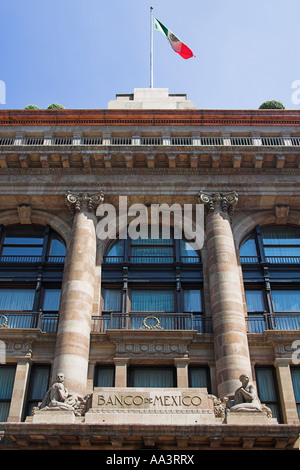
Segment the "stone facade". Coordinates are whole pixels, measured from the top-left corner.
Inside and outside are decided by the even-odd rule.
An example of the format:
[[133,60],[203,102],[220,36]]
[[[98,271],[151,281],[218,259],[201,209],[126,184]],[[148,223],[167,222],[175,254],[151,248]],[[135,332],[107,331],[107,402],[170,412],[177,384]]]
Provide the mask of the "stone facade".
[[[164,90],[156,91],[151,110],[151,95],[142,90],[109,103],[109,110],[0,111],[0,223],[4,229],[14,226],[48,226],[62,239],[66,247],[57,330],[48,332],[39,327],[2,327],[0,337],[6,346],[5,366],[15,365],[15,376],[7,419],[2,424],[0,449],[27,448],[39,449],[56,448],[133,449],[156,448],[167,450],[181,449],[264,448],[297,449],[300,428],[291,370],[299,367],[293,347],[299,340],[299,328],[268,328],[251,332],[247,308],[240,251],[241,243],[258,226],[300,226],[300,195],[299,191],[300,163],[300,112],[284,110],[234,111],[196,110],[185,97],[171,96]],[[139,204],[149,207],[153,204],[202,204],[205,209],[205,239],[201,254],[202,261],[204,320],[213,327],[204,331],[191,327],[161,328],[160,316],[154,313],[143,328],[129,328],[130,311],[127,305],[119,327],[103,328],[103,265],[109,243],[97,238],[97,207],[104,203],[118,207],[119,196],[126,196],[128,205]],[[273,368],[281,417],[279,421],[262,412],[248,413],[228,412],[223,398],[234,395],[241,374],[246,374],[257,387],[257,366]],[[33,365],[49,365],[51,371],[49,387],[59,373],[65,374],[65,387],[78,397],[77,410],[37,410],[33,416],[24,414]],[[172,367],[176,373],[176,387],[164,389],[129,387],[128,377],[132,367]],[[210,390],[190,387],[189,369],[201,365],[209,371]],[[114,388],[95,387],[95,373],[99,365],[114,368]],[[259,267],[267,295],[271,267],[269,262],[260,262]],[[128,303],[128,266],[122,265],[123,300]],[[174,262],[174,289],[180,291],[181,276]],[[100,405],[112,399],[118,404],[104,409]],[[132,405],[124,410],[124,396]],[[155,401],[160,405],[157,410],[150,407]],[[3,273],[0,282],[8,286]],[[99,320],[102,327],[97,329],[94,322]],[[219,425],[223,430],[220,438]]]

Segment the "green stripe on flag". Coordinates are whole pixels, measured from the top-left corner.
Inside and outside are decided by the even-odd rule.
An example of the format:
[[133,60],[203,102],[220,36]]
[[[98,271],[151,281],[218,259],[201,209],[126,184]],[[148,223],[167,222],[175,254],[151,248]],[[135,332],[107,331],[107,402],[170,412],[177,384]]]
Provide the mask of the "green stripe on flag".
[[168,38],[168,28],[165,27],[160,21],[155,18],[154,19],[154,23],[155,29],[156,29],[160,31],[166,35]]

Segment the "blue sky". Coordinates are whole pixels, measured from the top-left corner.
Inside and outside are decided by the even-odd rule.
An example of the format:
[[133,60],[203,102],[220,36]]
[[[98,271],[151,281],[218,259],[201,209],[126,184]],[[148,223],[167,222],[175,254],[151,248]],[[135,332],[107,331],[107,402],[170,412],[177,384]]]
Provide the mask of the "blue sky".
[[6,86],[5,104],[0,104],[0,109],[22,109],[28,104],[35,104],[44,109],[51,103],[59,103],[70,109],[91,109],[106,108],[108,101],[115,98],[116,93],[131,93],[136,88],[149,87],[150,6],[154,7],[154,15],[171,30],[195,52],[196,58],[184,60],[171,49],[167,41],[160,32],[154,31],[154,87],[168,88],[170,93],[186,93],[199,109],[257,109],[263,101],[271,99],[282,101],[288,109],[300,109],[300,104],[292,103],[292,83],[300,78],[299,58],[300,54],[300,0],[184,0],[0,0],[1,25],[0,30],[0,79]]

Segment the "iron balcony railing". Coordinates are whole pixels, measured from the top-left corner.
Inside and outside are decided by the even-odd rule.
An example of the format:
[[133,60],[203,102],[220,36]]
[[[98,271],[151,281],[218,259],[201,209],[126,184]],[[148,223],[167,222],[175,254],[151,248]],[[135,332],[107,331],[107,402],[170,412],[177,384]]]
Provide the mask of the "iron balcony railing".
[[117,313],[113,312],[109,313],[103,313],[102,316],[92,316],[92,333],[102,333],[112,329],[147,331],[180,330],[195,330],[199,333],[212,333],[212,326],[211,319],[205,318],[202,314],[196,313],[173,313],[151,312]]
[[41,263],[45,262],[51,264],[63,264],[65,261],[65,256],[48,256],[44,259],[42,256],[22,255],[0,255],[0,263],[12,263],[28,264]]
[[[176,262],[176,257],[172,256],[154,255],[148,255],[144,256],[140,255],[132,256],[132,255],[128,257],[128,262],[134,264],[172,264]],[[125,256],[111,256],[107,255],[109,256],[104,256],[104,264],[116,264],[125,262]],[[201,258],[198,256],[180,256],[179,261],[185,264],[190,264],[201,263]]]
[[248,313],[246,320],[248,329],[248,333],[261,333],[266,330],[287,330],[291,331],[298,330],[300,331],[300,313],[285,312],[267,313]]
[[[266,256],[264,262],[272,264],[300,264],[300,256]],[[253,264],[261,262],[257,256],[242,256],[240,257],[242,265],[243,264]]]
[[[104,333],[108,330],[133,330],[140,331],[187,330],[194,330],[200,333],[213,333],[212,319],[206,317],[200,313],[173,313],[151,312],[141,312],[127,313],[112,312],[108,313],[104,313],[100,316],[92,316],[91,325],[91,329],[92,333]],[[53,333],[57,332],[59,316],[58,312],[8,311],[0,311],[0,332],[6,329],[39,329],[44,332]],[[300,331],[300,313],[296,312],[278,312],[273,314],[267,313],[249,313],[246,318],[247,330],[248,333],[262,333],[266,330],[291,331]]]
[[0,311],[0,331],[7,328],[12,329],[40,329],[44,332],[54,333],[57,331],[58,319],[58,312],[44,312],[40,311],[36,312],[30,311],[24,311],[20,312],[16,311]]
[[188,146],[263,146],[280,146],[300,146],[300,137],[291,137],[289,138],[269,136],[256,138],[247,136],[226,137],[216,136],[203,136],[199,137],[187,136],[174,136],[170,137],[150,136],[145,137],[115,136],[107,138],[100,136],[86,136],[79,138],[71,136],[55,136],[51,138],[44,137],[28,136],[21,138],[10,136],[0,136],[0,146],[68,146],[72,145],[91,146]]

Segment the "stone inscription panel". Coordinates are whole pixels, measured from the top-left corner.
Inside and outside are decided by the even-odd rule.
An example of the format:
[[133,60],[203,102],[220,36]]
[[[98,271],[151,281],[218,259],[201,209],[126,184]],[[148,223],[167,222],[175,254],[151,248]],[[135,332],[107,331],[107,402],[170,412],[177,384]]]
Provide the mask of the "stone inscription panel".
[[155,389],[143,388],[94,388],[92,407],[94,409],[109,411],[118,410],[142,410],[165,411],[185,411],[210,409],[211,406],[206,389],[171,389],[159,388]]

